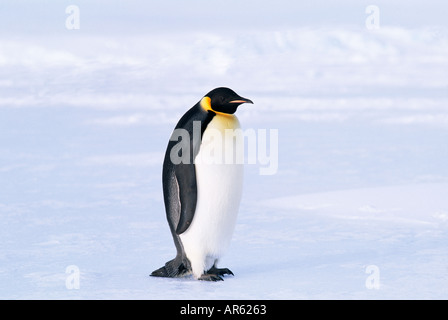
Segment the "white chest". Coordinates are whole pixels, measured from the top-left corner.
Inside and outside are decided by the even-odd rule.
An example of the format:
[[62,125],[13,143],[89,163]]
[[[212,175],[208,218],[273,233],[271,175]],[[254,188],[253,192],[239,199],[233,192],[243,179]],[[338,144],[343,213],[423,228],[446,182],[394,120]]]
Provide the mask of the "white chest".
[[243,163],[237,161],[237,154],[242,148],[243,141],[235,130],[240,130],[239,120],[234,116],[217,114],[211,121],[204,132],[200,149],[195,159],[196,175],[198,194],[196,210],[191,226],[181,236],[182,241],[187,255],[202,255],[219,258],[229,245],[235,224],[242,192],[243,176]]

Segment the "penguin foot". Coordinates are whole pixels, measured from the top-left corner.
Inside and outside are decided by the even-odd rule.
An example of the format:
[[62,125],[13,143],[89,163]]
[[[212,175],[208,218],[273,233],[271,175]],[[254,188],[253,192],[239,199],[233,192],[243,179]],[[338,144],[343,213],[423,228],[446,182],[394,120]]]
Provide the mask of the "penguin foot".
[[226,275],[234,275],[232,271],[230,269],[226,268],[217,268],[214,266],[210,269],[200,277],[199,276],[198,280],[213,281],[224,281],[223,276]]
[[206,273],[202,275],[198,279],[198,280],[209,281],[222,281],[224,280],[220,275],[214,274]]

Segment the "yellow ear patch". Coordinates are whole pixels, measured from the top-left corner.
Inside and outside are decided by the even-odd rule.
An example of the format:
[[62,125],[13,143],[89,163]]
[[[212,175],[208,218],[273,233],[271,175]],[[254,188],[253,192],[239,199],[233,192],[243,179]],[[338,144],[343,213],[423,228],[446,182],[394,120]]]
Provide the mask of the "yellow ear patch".
[[209,111],[214,111],[211,106],[211,99],[208,97],[203,97],[200,102],[200,105],[204,110]]

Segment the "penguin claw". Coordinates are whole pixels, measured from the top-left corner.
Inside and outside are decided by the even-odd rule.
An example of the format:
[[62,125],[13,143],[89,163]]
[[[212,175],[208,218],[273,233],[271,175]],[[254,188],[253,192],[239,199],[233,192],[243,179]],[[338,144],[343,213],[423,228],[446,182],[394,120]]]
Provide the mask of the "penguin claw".
[[217,268],[213,266],[207,273],[214,274],[216,274],[220,276],[226,275],[230,275],[234,276],[233,272],[230,269],[226,268]]
[[217,269],[218,272],[216,273],[219,274],[220,276],[225,275],[230,275],[234,276],[233,272],[230,269],[226,268],[220,268],[222,269]]

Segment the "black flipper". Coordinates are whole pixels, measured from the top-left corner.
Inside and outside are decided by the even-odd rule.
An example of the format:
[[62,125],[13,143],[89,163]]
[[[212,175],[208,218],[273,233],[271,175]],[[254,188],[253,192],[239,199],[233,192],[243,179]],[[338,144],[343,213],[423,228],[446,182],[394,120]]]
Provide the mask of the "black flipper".
[[189,227],[193,219],[196,208],[197,198],[197,191],[196,174],[195,167],[193,163],[187,164],[182,163],[175,166],[175,175],[178,183],[179,189],[179,198],[181,206],[180,218],[175,232],[179,235],[186,231]]

